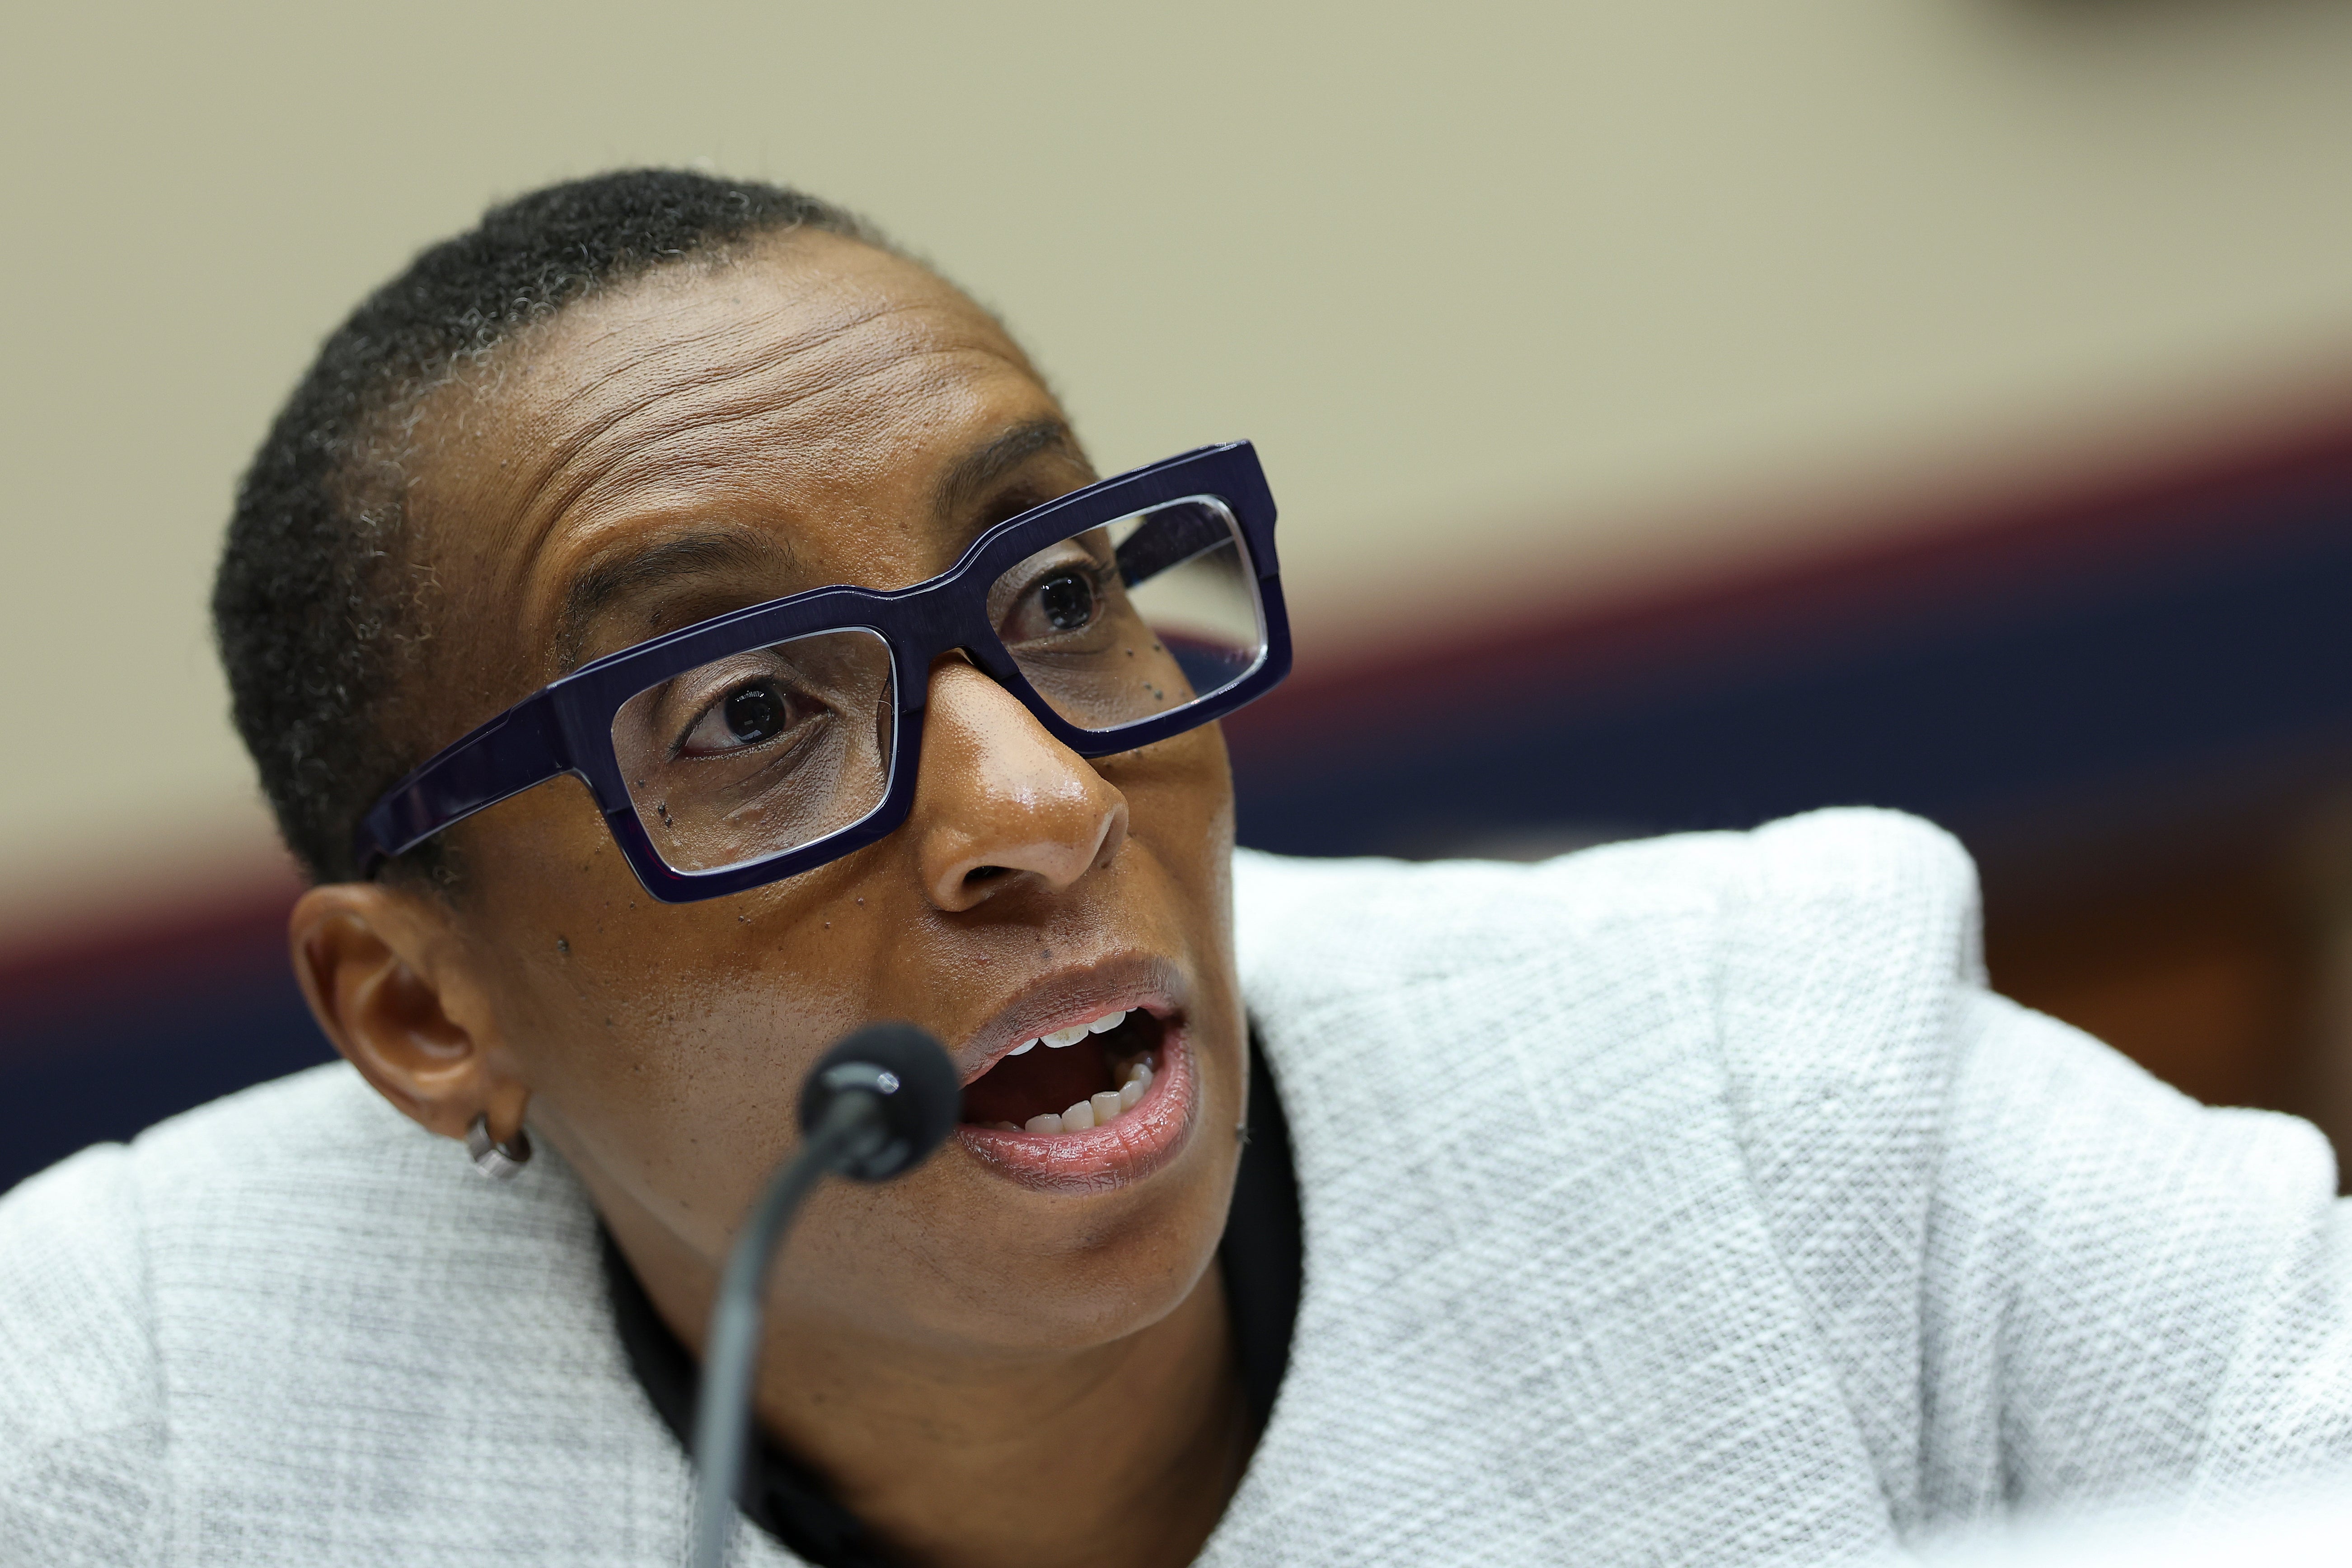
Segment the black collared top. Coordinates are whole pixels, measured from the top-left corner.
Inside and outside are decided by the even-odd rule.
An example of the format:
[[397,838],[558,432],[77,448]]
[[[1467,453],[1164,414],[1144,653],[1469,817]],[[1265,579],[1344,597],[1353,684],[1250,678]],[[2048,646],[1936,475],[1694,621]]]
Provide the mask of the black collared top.
[[[1298,1197],[1286,1121],[1262,1053],[1253,1040],[1250,1111],[1231,1210],[1219,1252],[1239,1367],[1255,1429],[1264,1428],[1286,1366],[1300,1293],[1304,1253]],[[746,1516],[815,1568],[891,1568],[891,1562],[857,1518],[833,1498],[822,1479],[761,1435],[751,1447],[737,1499]],[[604,1265],[618,1331],[633,1370],[654,1407],[683,1448],[689,1447],[699,1369],[690,1352],[667,1328],[608,1233],[602,1233]]]

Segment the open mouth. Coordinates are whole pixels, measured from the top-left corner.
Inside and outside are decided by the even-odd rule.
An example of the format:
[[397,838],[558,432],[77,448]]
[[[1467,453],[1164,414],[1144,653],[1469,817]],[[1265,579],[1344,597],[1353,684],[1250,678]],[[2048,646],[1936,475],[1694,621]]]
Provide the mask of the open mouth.
[[1138,1108],[1160,1068],[1166,1025],[1149,1011],[1138,1008],[1107,1012],[1024,1042],[1003,1056],[963,1089],[961,1119],[966,1124],[1003,1131],[1050,1134],[1080,1132],[1113,1123]]

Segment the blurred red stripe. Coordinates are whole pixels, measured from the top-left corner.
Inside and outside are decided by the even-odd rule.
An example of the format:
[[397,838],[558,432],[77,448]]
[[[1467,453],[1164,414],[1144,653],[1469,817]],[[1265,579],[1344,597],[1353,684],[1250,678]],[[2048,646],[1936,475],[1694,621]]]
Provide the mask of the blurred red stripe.
[[1494,617],[1455,639],[1404,638],[1393,648],[1351,651],[1324,661],[1305,648],[1288,683],[1224,722],[1237,753],[1274,762],[1431,707],[1506,713],[1512,690],[1617,692],[1633,700],[1654,681],[1721,673],[1714,662],[1867,643],[1876,631],[1911,626],[1925,616],[1997,622],[2012,602],[2095,589],[2186,554],[2259,548],[2270,536],[2313,527],[2313,500],[2341,499],[2324,526],[2352,527],[2352,423],[2339,413],[2322,424],[2222,454],[2168,452],[2144,468],[1995,505],[1921,505],[1870,531],[1879,542],[1835,549],[1745,574],[1600,608],[1585,604],[1564,615]]
[[168,1004],[175,995],[198,999],[226,987],[243,987],[286,973],[285,919],[299,888],[283,872],[274,872],[213,889],[184,892],[165,902],[123,912],[119,919],[92,921],[0,953],[0,1056],[27,1037],[78,1016],[106,1016],[144,1005]]

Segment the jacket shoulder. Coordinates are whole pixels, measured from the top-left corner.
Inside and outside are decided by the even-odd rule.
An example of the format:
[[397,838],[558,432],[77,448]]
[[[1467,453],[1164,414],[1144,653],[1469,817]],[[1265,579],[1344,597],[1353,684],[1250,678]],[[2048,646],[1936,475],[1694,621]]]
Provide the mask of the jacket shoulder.
[[1719,1036],[1732,1121],[1758,1200],[1822,1345],[1829,1352],[1897,1521],[1907,1528],[1923,1516],[1922,1299],[1931,1207],[1948,1139],[1951,1099],[1969,1018],[1984,999],[1978,889],[1973,864],[1956,841],[1933,826],[1893,813],[1849,810],[1812,814],[1757,830],[1738,880],[1727,889],[1717,959]]
[[[148,1226],[151,1278],[167,1335],[183,1324],[250,1324],[255,1345],[282,1333],[317,1349],[365,1323],[372,1333],[390,1326],[379,1286],[387,1278],[411,1280],[402,1303],[429,1311],[423,1284],[510,1271],[527,1257],[596,1298],[593,1217],[576,1179],[548,1149],[513,1183],[481,1182],[457,1146],[422,1129],[391,1107],[349,1065],[338,1061],[230,1096],[152,1127],[131,1144],[125,1158]],[[293,1271],[300,1274],[310,1310],[296,1318],[284,1312],[282,1296]]]
[[[1956,1024],[1981,989],[1975,871],[1957,842],[1933,826],[1891,812],[1835,809],[1743,832],[1685,835],[1601,847],[1536,866],[1287,861],[1244,856],[1236,871],[1244,986],[1262,1017],[1268,1048],[1306,1060],[1340,1048],[1318,1038],[1381,1027],[1389,1050],[1431,1056],[1417,1089],[1442,1098],[1461,1076],[1465,1036],[1519,1054],[1573,1081],[1539,1120],[1572,1128],[1576,1108],[1619,1100],[1654,1115],[1667,1087],[1681,1084],[1678,1160],[1693,1168],[1719,1136],[1725,1210],[1751,1213],[1830,1366],[1897,1517],[1916,1514],[1919,1468],[1919,1286],[1939,1131],[1954,1068]],[[1641,1119],[1607,1123],[1617,1147],[1653,1132]]]
[[124,1147],[101,1144],[21,1183],[0,1199],[0,1535],[28,1562],[65,1564],[152,1560],[163,1520],[161,1468],[166,1426],[147,1275],[142,1222]]
[[1244,850],[1235,855],[1237,945],[1244,974],[1273,979],[1277,972],[1306,965],[1339,982],[1489,963],[1523,951],[1556,951],[1561,941],[1629,944],[1706,942],[1723,974],[1722,999],[1734,1000],[1740,981],[1759,965],[1790,965],[1816,979],[1836,970],[1853,971],[1865,991],[1897,971],[1928,970],[1948,978],[1981,978],[1975,873],[1966,852],[1941,828],[1896,812],[1851,808],[1809,813],[1748,832],[1688,833],[1601,846],[1537,864],[1292,858]]

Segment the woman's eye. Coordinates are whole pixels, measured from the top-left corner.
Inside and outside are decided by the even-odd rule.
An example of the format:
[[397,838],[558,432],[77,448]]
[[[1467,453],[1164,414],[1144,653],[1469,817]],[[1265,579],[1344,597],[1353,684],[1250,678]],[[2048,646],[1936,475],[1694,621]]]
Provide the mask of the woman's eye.
[[761,683],[740,687],[704,712],[688,735],[682,751],[692,755],[708,755],[757,744],[782,732],[792,720],[789,696],[771,684]]
[[1048,579],[1037,588],[1038,607],[1047,624],[1059,632],[1076,630],[1089,625],[1095,615],[1096,596],[1093,584],[1081,574],[1065,572]]

